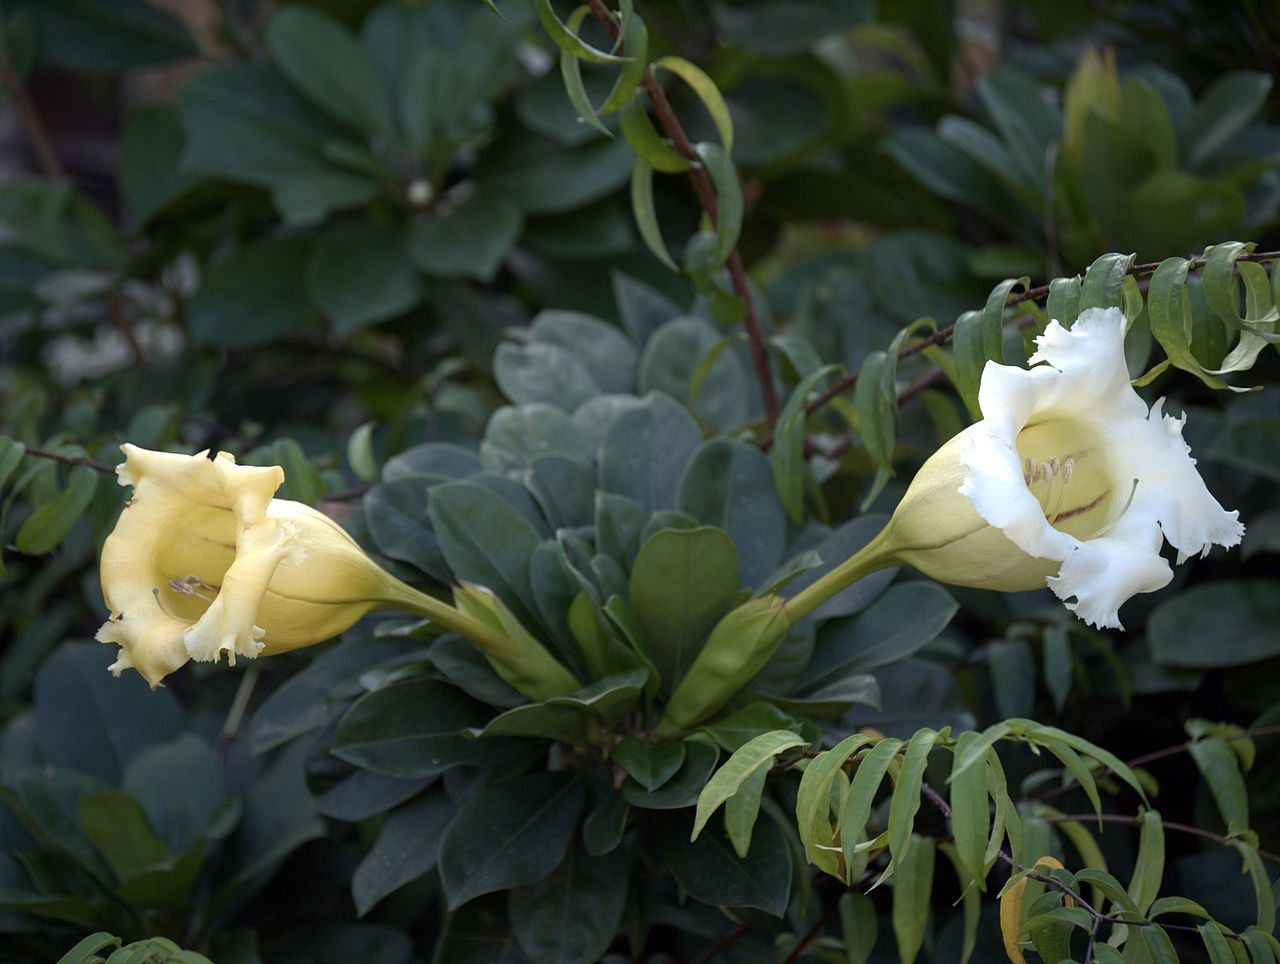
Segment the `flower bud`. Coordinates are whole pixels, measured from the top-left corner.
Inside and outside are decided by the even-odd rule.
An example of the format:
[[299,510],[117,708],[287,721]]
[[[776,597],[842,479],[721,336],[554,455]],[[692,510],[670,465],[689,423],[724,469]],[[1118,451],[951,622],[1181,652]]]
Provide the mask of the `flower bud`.
[[776,651],[793,624],[786,599],[772,594],[747,601],[724,616],[714,628],[667,703],[656,733],[658,739],[669,739],[705,720],[722,707],[761,671]]
[[230,659],[277,653],[321,642],[342,632],[374,607],[389,606],[412,610],[469,637],[485,634],[449,606],[415,591],[383,570],[330,518],[304,504],[271,498],[285,477],[281,468],[240,466],[225,452],[210,460],[205,452],[192,456],[148,451],[126,443],[125,460],[117,469],[120,483],[135,489],[101,551],[100,580],[111,617],[98,631],[97,640],[120,645],[119,658],[109,669],[117,675],[132,666],[154,687],[189,660],[212,661],[225,652]]

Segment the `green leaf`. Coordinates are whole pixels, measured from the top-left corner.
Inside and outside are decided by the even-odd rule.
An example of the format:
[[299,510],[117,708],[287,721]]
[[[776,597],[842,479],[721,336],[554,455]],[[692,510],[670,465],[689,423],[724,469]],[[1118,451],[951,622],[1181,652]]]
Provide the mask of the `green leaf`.
[[556,346],[569,352],[589,373],[602,392],[612,394],[628,394],[634,387],[638,354],[631,342],[617,327],[591,315],[571,311],[543,310],[533,320],[527,333],[534,342]]
[[373,221],[358,221],[330,226],[317,239],[307,260],[306,273],[307,292],[340,334],[403,314],[417,304],[422,296],[421,282],[407,254],[404,233],[396,226]]
[[113,648],[94,643],[72,643],[63,645],[44,660],[36,676],[34,691],[36,728],[42,762],[52,768],[91,774],[115,785],[127,767],[149,747],[172,739],[187,731],[189,726],[177,701],[168,690],[150,691],[145,681],[134,672],[114,679],[106,668],[116,658]]
[[868,855],[855,849],[866,840],[866,827],[875,797],[891,764],[895,761],[903,745],[902,741],[889,738],[878,741],[862,758],[850,784],[849,791],[839,815],[838,824],[849,880],[861,874],[867,865]]
[[581,779],[568,773],[534,772],[509,781],[480,785],[463,801],[444,834],[439,850],[439,870],[449,909],[454,910],[479,895],[535,883],[546,878],[561,863],[567,853],[584,806],[585,792]]
[[1058,321],[1063,327],[1070,328],[1078,316],[1080,308],[1080,280],[1078,276],[1071,278],[1057,278],[1050,282],[1045,311],[1049,319]]
[[840,369],[838,365],[823,366],[810,373],[793,389],[779,415],[774,427],[774,440],[769,455],[775,487],[781,500],[792,520],[798,524],[802,523],[804,514],[803,499],[806,475],[804,455],[805,428],[807,417],[805,409],[808,397],[818,384]]
[[731,755],[710,780],[699,795],[693,830],[693,839],[697,837],[716,810],[739,791],[743,784],[767,763],[771,764],[778,754],[788,749],[809,746],[808,742],[790,730],[774,730],[752,739]]
[[892,922],[901,964],[912,964],[916,959],[923,944],[926,925],[929,917],[929,905],[932,892],[935,857],[935,849],[932,839],[913,833],[908,840],[910,845],[902,859],[898,861],[893,892]]
[[419,677],[392,683],[357,700],[343,717],[335,732],[331,752],[348,763],[388,776],[409,779],[438,775],[448,768],[461,763],[476,765],[501,760],[506,741],[469,739],[462,731],[488,723],[493,710],[440,681]]
[[638,782],[631,780],[624,782],[621,790],[623,799],[628,803],[639,808],[655,810],[674,810],[693,806],[712,773],[719,756],[718,749],[708,741],[698,738],[684,740],[685,754],[684,761],[677,773],[656,790],[646,791]]
[[1247,326],[1239,310],[1239,289],[1236,277],[1236,261],[1243,254],[1251,252],[1255,247],[1254,243],[1235,242],[1222,242],[1209,250],[1202,274],[1202,286],[1208,305],[1219,318],[1231,328],[1242,330]]
[[738,596],[738,558],[732,540],[721,529],[705,526],[692,529],[664,529],[647,538],[634,560],[630,581],[630,604],[650,644],[648,653],[668,686],[674,686],[692,662],[702,641],[723,615],[733,608]]
[[80,941],[58,960],[57,964],[90,964],[101,959],[96,953],[110,947],[120,948],[122,939],[105,932],[98,932],[87,937]]
[[1149,322],[1152,335],[1165,351],[1170,362],[1176,367],[1195,375],[1211,388],[1221,389],[1229,387],[1222,379],[1207,372],[1192,351],[1192,316],[1191,301],[1186,282],[1190,262],[1183,258],[1171,257],[1162,262],[1150,279],[1147,301]]
[[48,501],[37,507],[19,529],[15,541],[18,551],[28,555],[43,555],[57,547],[88,508],[96,490],[99,474],[95,469],[85,466],[75,466],[70,470],[65,488]]
[[180,853],[205,836],[225,802],[226,796],[217,760],[208,744],[193,734],[183,734],[168,742],[154,744],[136,755],[124,771],[121,788],[138,801],[144,811],[148,824],[174,853]]
[[395,135],[388,93],[369,54],[341,24],[323,13],[302,6],[291,6],[283,9],[273,17],[267,29],[267,44],[279,68],[309,100],[335,118],[368,133],[391,137]]
[[217,264],[207,273],[188,307],[188,325],[196,343],[218,347],[246,347],[264,344],[303,328],[313,313],[305,282],[311,242],[304,238],[268,238],[245,245]]
[[455,578],[483,586],[497,594],[525,627],[537,627],[541,622],[533,612],[528,560],[542,540],[536,529],[518,511],[496,494],[473,482],[451,482],[431,489],[428,516],[442,552]]
[[724,819],[726,832],[738,856],[743,859],[748,855],[753,834],[759,815],[764,790],[771,764],[764,763],[749,775],[737,792],[726,801]]
[[1178,964],[1180,959],[1167,933],[1160,926],[1149,926],[1140,928],[1141,937],[1145,948],[1154,964]]
[[1156,810],[1144,810],[1140,818],[1139,843],[1138,854],[1132,876],[1127,890],[1139,914],[1145,914],[1158,895],[1163,880],[1165,860],[1165,843],[1162,819]]
[[196,56],[198,52],[195,44],[180,20],[165,10],[156,8],[143,0],[18,0],[6,6],[7,20],[19,13],[33,17],[33,29],[38,33],[41,60],[73,72],[88,73],[113,72],[160,64]]
[[1253,118],[1263,106],[1272,86],[1272,79],[1265,73],[1245,71],[1234,71],[1217,77],[1181,124],[1180,141],[1189,166],[1195,168],[1206,163],[1235,137]]
[[961,892],[963,927],[962,941],[959,958],[959,964],[966,964],[971,958],[976,945],[982,909],[979,888],[985,885],[974,886],[978,883],[961,862],[955,846],[949,843],[938,843],[936,848],[950,860],[956,872]]
[[1192,740],[1187,749],[1212,795],[1226,826],[1228,836],[1237,836],[1249,829],[1249,803],[1247,790],[1237,755],[1226,741],[1217,737]]
[[777,567],[785,550],[786,515],[777,495],[768,458],[753,446],[723,438],[718,438],[705,443],[690,462],[680,482],[677,507],[705,524],[715,526],[728,533],[737,549],[741,582],[752,587],[761,585]]
[[373,845],[357,867],[351,881],[351,890],[358,916],[363,916],[383,898],[432,870],[436,865],[442,835],[455,809],[447,794],[434,790],[388,814]]
[[666,70],[677,75],[688,85],[703,104],[715,125],[720,137],[720,145],[726,158],[732,155],[734,136],[732,119],[723,97],[713,81],[703,70],[685,59],[675,56],[665,56],[653,62],[652,69],[655,74],[660,70]]
[[625,139],[634,151],[638,160],[651,169],[665,173],[681,173],[690,169],[690,162],[658,134],[646,112],[646,97],[637,91],[622,109],[620,116],[620,126]]
[[736,170],[726,149],[711,143],[699,143],[694,146],[694,150],[702,160],[704,168],[709,175],[716,192],[717,208],[715,231],[715,251],[711,266],[714,271],[723,266],[736,246],[741,231],[743,214],[743,200]]
[[626,830],[631,807],[619,794],[610,793],[602,799],[587,817],[583,824],[583,841],[586,852],[593,856],[602,856],[616,850],[621,843]]
[[156,104],[134,110],[120,137],[119,184],[135,224],[143,225],[193,188],[200,181],[193,173],[181,169],[180,161],[187,142],[178,109],[174,104]]
[[153,832],[137,800],[121,790],[107,790],[81,799],[79,805],[79,820],[85,835],[105,857],[118,881],[126,881],[166,859],[170,853],[169,846]]
[[624,63],[632,58],[622,55],[617,55],[597,49],[584,41],[559,18],[550,0],[535,0],[537,10],[540,22],[551,40],[563,50],[580,59],[593,63]]
[[513,931],[520,948],[534,961],[554,961],[560,964],[589,964],[603,959],[621,924],[628,896],[626,854],[621,848],[603,856],[590,856],[575,844],[570,846],[562,863],[547,877],[530,885],[513,889],[510,898],[510,914]]
[[282,751],[242,797],[242,817],[227,847],[230,871],[214,898],[215,904],[241,893],[246,883],[259,875],[274,870],[284,858],[305,842],[324,835],[324,827],[316,813],[313,800],[306,785],[305,760],[311,750],[302,740]]
[[862,613],[826,623],[820,628],[814,654],[800,684],[801,692],[814,689],[856,673],[861,673],[906,659],[936,637],[949,623],[960,607],[948,591],[931,582],[913,581],[892,586]]
[[624,411],[607,431],[599,450],[599,474],[601,487],[606,491],[629,497],[646,510],[672,509],[676,506],[678,485],[686,467],[700,445],[701,435],[692,416],[666,394],[654,391],[646,396],[641,407]]
[[680,271],[668,250],[659,225],[653,195],[653,168],[644,160],[637,156],[632,169],[630,184],[630,196],[633,213],[640,236],[652,254],[664,265],[673,271]]
[[285,478],[282,497],[314,507],[319,502],[322,483],[318,472],[312,467],[299,443],[291,438],[282,438],[273,443],[270,448],[270,461],[283,467]]
[[1241,855],[1244,862],[1244,871],[1249,875],[1254,889],[1257,912],[1257,928],[1267,934],[1274,933],[1276,901],[1270,882],[1270,878],[1257,848],[1241,840],[1233,840],[1229,842]]
[[891,859],[877,883],[884,881],[905,861],[912,840],[915,817],[919,809],[924,773],[929,757],[939,736],[938,732],[928,728],[922,728],[916,732],[908,743],[891,801],[888,827],[889,835],[888,843]]
[[485,282],[491,282],[520,235],[523,220],[520,210],[507,199],[480,194],[458,207],[441,215],[418,219],[409,230],[409,247],[414,262],[428,274],[439,277],[466,277]]
[[579,746],[598,745],[602,739],[602,732],[615,725],[640,701],[648,674],[647,670],[637,669],[596,680],[566,696],[555,696],[540,702],[515,707],[493,718],[482,730],[478,729],[472,734],[489,738],[495,736],[535,736],[561,740]]
[[1232,952],[1227,939],[1215,924],[1207,923],[1197,927],[1203,941],[1210,964],[1236,964],[1236,958]]
[[640,392],[662,391],[714,425],[726,428],[737,426],[751,417],[750,379],[745,362],[735,350],[729,350],[719,331],[709,321],[692,317],[678,317],[662,325],[650,338],[642,355],[637,377],[637,387]]
[[745,857],[738,856],[727,836],[713,825],[690,844],[690,820],[684,814],[673,814],[662,824],[665,862],[678,883],[693,899],[715,906],[756,908],[778,918],[786,909],[790,896],[793,868],[785,837],[775,821],[768,819],[756,825],[750,849]]
[[972,765],[958,774],[954,773],[956,764],[972,745],[982,737],[976,730],[961,734],[954,749],[953,772],[950,782],[949,802],[952,810],[951,825],[959,865],[977,882],[979,890],[985,890],[986,865],[985,856],[990,826],[986,767]]
[[[1273,631],[1280,617],[1280,591],[1273,582],[1262,580],[1223,580],[1200,584],[1179,592],[1160,604],[1151,614],[1147,636],[1155,662],[1167,666],[1199,668],[1246,665],[1280,653],[1280,637]],[[1231,647],[1223,647],[1217,642],[1223,625],[1231,625]]]
[[601,393],[586,367],[578,361],[573,352],[554,344],[535,341],[521,345],[505,342],[498,347],[493,360],[494,376],[505,395],[519,405],[548,404],[570,412]]
[[1092,308],[1120,307],[1122,305],[1124,284],[1128,270],[1133,264],[1134,256],[1121,254],[1104,254],[1095,260],[1086,271],[1080,294],[1079,310],[1083,311]]
[[634,737],[625,737],[614,747],[610,758],[647,791],[653,791],[662,786],[678,772],[685,760],[687,746],[682,742],[651,744]]
[[395,478],[375,487],[366,494],[363,502],[366,522],[377,550],[389,558],[409,563],[439,582],[446,583],[451,580],[451,574],[438,542],[430,528],[427,515],[429,490],[420,478]]
[[840,895],[838,906],[845,952],[845,964],[866,964],[872,954],[878,935],[878,914],[870,899],[862,892],[850,891]]

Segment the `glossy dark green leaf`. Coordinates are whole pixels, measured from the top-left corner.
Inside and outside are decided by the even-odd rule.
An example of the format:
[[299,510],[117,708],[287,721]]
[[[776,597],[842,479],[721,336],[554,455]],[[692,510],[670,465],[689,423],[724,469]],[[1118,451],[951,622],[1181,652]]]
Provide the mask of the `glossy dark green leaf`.
[[124,673],[117,681],[106,669],[116,657],[115,648],[97,643],[64,644],[44,661],[36,677],[34,691],[36,722],[41,755],[45,763],[91,774],[116,784],[124,771],[147,747],[174,739],[188,730],[188,724],[175,698],[166,689],[152,692],[138,673]]
[[181,852],[205,834],[225,800],[225,791],[217,760],[211,747],[202,739],[192,734],[184,734],[171,741],[152,745],[137,755],[123,773],[122,788],[140,803],[149,825],[174,853]]
[[311,242],[304,238],[280,238],[253,242],[239,249],[209,270],[188,307],[188,323],[193,337],[198,343],[221,347],[243,347],[263,344],[284,335],[302,330],[313,315],[305,282]]
[[65,487],[52,498],[37,507],[18,530],[15,541],[18,551],[28,555],[43,555],[59,545],[88,508],[96,490],[99,474],[95,469],[85,466],[75,466],[70,470]]
[[700,443],[700,433],[696,423],[686,410],[662,393],[653,392],[646,396],[641,407],[624,411],[609,429],[600,448],[599,463],[599,482],[605,491],[627,496],[647,510],[675,508],[679,481]]
[[748,586],[757,586],[776,569],[784,552],[787,522],[785,510],[778,498],[767,457],[754,446],[719,438],[702,445],[688,466],[680,482],[676,506],[701,522],[725,530],[733,540],[738,552],[740,581]]
[[355,871],[350,884],[358,915],[363,916],[384,897],[432,870],[436,864],[441,837],[455,811],[454,804],[445,793],[437,791],[425,794],[412,802],[391,812],[383,823],[376,840]]
[[913,581],[893,586],[860,614],[825,624],[820,631],[814,656],[802,682],[803,688],[815,688],[855,671],[863,672],[910,657],[945,628],[958,609],[958,605],[946,590],[931,582]]
[[792,863],[782,831],[772,819],[765,819],[756,825],[747,857],[739,857],[725,833],[714,822],[694,842],[690,843],[690,820],[685,814],[671,814],[662,823],[666,866],[680,885],[692,898],[715,906],[754,907],[776,917],[782,915],[789,901],[792,876]]
[[680,769],[658,789],[648,792],[637,782],[629,780],[622,785],[621,792],[623,799],[634,807],[652,810],[675,810],[693,806],[711,774],[719,757],[717,748],[704,739],[685,740],[685,757]]
[[461,731],[486,725],[493,710],[440,681],[420,677],[398,681],[364,696],[344,715],[333,737],[332,753],[345,761],[387,776],[410,779],[434,776],[457,764],[479,765],[499,760],[511,747],[506,741],[469,739]]
[[434,276],[473,278],[480,281],[491,281],[519,236],[522,223],[521,213],[515,205],[501,198],[478,195],[455,209],[441,215],[420,219],[409,229],[408,244],[413,260],[422,270]]
[[644,631],[651,648],[648,654],[669,686],[681,678],[707,633],[734,604],[738,594],[738,559],[732,540],[723,531],[710,526],[683,530],[663,529],[647,539],[635,559],[630,580],[630,604]]
[[[1272,582],[1261,580],[1224,580],[1194,586],[1167,599],[1154,610],[1149,620],[1147,637],[1155,662],[1178,667],[1210,667],[1243,665],[1280,654],[1280,640],[1273,628],[1280,617],[1280,592]],[[1224,625],[1231,625],[1231,646],[1222,647],[1220,634]]]
[[421,282],[409,258],[404,233],[395,226],[372,221],[333,225],[319,236],[307,260],[307,290],[311,298],[330,320],[337,332],[342,333],[399,315],[416,305],[422,296]]
[[628,878],[625,853],[620,849],[603,856],[591,856],[574,843],[559,866],[543,880],[513,890],[510,899],[510,914],[514,934],[521,948],[535,961],[554,961],[560,964],[593,964],[603,958],[621,924],[628,893]]
[[317,106],[339,120],[365,131],[386,136],[394,132],[388,94],[368,53],[337,21],[322,13],[303,7],[290,7],[282,10],[271,20],[267,30],[267,44],[276,63],[293,84]]
[[531,607],[532,593],[528,569],[529,558],[542,539],[533,525],[508,503],[487,489],[472,482],[453,482],[431,489],[428,515],[442,552],[455,578],[483,586],[497,594],[528,630],[533,630],[540,624]]
[[1189,165],[1194,167],[1202,165],[1228,144],[1253,119],[1264,103],[1272,87],[1272,78],[1264,73],[1248,71],[1234,71],[1218,77],[1208,88],[1181,125],[1180,140]]
[[453,911],[473,898],[490,892],[533,884],[546,878],[565,859],[584,805],[585,790],[580,778],[568,773],[539,772],[521,776],[514,782],[497,782],[481,786],[467,797],[445,832],[439,851],[439,869],[449,908]]

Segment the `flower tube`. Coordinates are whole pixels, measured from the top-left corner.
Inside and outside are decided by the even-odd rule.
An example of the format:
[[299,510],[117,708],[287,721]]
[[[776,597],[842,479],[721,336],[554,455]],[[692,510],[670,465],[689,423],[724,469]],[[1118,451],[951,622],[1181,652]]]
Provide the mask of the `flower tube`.
[[110,668],[115,675],[133,667],[154,687],[189,660],[214,661],[225,652],[229,661],[283,652],[323,641],[341,633],[373,608],[391,607],[413,612],[468,638],[492,660],[508,656],[512,644],[502,634],[444,603],[411,588],[382,569],[330,518],[304,504],[272,498],[285,477],[281,468],[240,466],[228,452],[209,460],[207,451],[191,456],[149,451],[126,443],[125,460],[117,469],[119,482],[135,489],[103,547],[100,568],[101,587],[111,614],[95,638],[120,646],[118,659]]
[[980,384],[979,403],[984,418],[948,441],[922,466],[883,532],[866,548],[789,602],[795,620],[873,568],[905,563],[944,583],[1005,591],[1048,587],[1080,618],[1093,626],[1121,628],[1118,609],[1133,595],[1159,590],[1172,579],[1172,569],[1160,553],[1165,539],[1177,550],[1179,564],[1192,555],[1239,544],[1244,531],[1237,512],[1225,510],[1208,491],[1181,433],[1184,420],[1162,414],[1163,399],[1149,409],[1131,386],[1124,356],[1125,319],[1119,308],[1085,310],[1070,330],[1053,321],[1038,338],[1030,370],[987,362]]

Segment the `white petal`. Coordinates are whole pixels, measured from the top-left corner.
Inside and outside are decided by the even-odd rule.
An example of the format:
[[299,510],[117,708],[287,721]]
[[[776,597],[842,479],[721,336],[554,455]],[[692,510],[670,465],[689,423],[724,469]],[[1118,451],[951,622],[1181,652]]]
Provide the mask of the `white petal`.
[[967,441],[960,458],[969,471],[960,489],[983,519],[1003,532],[1012,542],[1029,555],[1056,560],[1063,560],[1076,544],[1074,537],[1053,528],[1048,522],[1041,506],[1026,484],[1020,457],[1015,444],[1016,428],[1011,436],[985,420],[966,429]]
[[1123,452],[1128,466],[1139,481],[1137,490],[1144,504],[1149,505],[1166,538],[1179,552],[1179,564],[1192,554],[1206,554],[1212,545],[1230,547],[1240,544],[1244,531],[1237,511],[1226,511],[1207,489],[1181,433],[1185,419],[1162,415],[1163,398],[1151,408],[1150,417],[1117,442],[1117,449]]
[[1066,414],[1070,411],[1086,412],[1107,407],[1107,417],[1144,415],[1146,407],[1131,386],[1124,353],[1125,317],[1119,308],[1095,309],[1082,311],[1070,330],[1053,320],[1036,340],[1038,349],[1029,359],[1030,364],[1044,363],[1063,374],[1070,389],[1049,405],[1042,405],[1039,410],[1054,409],[1053,414]]

